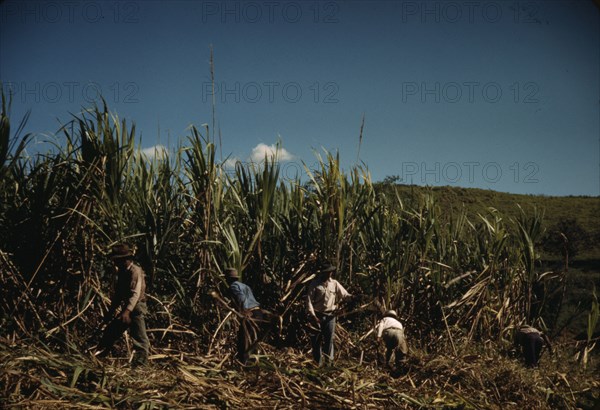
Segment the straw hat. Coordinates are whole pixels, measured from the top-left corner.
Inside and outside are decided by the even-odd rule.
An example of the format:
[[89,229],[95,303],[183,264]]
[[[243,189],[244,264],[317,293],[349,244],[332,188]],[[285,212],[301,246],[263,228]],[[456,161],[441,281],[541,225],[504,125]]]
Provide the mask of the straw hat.
[[398,319],[398,316],[396,311],[394,310],[389,310],[384,313],[384,317],[390,317]]

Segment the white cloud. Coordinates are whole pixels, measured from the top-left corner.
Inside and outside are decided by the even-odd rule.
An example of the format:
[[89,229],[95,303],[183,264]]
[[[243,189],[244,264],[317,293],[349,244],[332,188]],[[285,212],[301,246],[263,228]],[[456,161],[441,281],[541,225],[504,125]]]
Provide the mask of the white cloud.
[[230,157],[223,163],[223,167],[226,169],[235,169],[235,166],[239,159],[235,157]]
[[164,146],[159,144],[148,148],[143,149],[142,152],[148,159],[163,158],[167,157],[167,148]]
[[263,143],[259,143],[256,147],[253,148],[251,154],[250,159],[255,162],[259,162],[264,161],[266,155],[270,160],[272,156],[276,156],[278,161],[289,161],[293,159],[293,155],[285,149],[281,147],[278,148],[276,145],[267,145]]

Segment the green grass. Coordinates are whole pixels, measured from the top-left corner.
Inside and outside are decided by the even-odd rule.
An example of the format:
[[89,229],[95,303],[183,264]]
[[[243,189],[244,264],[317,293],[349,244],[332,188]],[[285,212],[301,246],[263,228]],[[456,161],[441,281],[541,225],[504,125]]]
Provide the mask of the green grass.
[[[438,187],[427,187],[398,184],[393,187],[408,202],[417,202],[419,197],[426,193],[432,193],[437,203],[442,209],[455,211],[465,209],[469,218],[474,218],[479,214],[483,214],[487,208],[492,207],[497,209],[506,218],[516,218],[520,212],[518,205],[527,211],[536,208],[544,210],[544,227],[549,228],[555,226],[561,221],[574,218],[581,227],[593,237],[597,238],[600,233],[600,197],[584,196],[553,196],[513,194],[475,188],[452,187],[448,186]],[[578,259],[600,259],[600,240],[594,240],[591,249],[583,249]],[[391,185],[375,184],[378,188],[388,192],[392,189]],[[553,258],[553,255],[544,255],[549,258]]]

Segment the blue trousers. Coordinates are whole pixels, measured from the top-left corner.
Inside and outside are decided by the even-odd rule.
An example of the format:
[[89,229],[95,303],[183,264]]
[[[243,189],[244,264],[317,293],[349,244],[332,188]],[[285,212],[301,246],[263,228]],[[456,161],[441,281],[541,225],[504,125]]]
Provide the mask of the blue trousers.
[[319,364],[321,364],[323,354],[328,361],[333,361],[334,355],[334,340],[336,321],[335,316],[329,315],[317,314],[320,323],[320,331],[318,334],[311,336],[313,356],[314,360]]

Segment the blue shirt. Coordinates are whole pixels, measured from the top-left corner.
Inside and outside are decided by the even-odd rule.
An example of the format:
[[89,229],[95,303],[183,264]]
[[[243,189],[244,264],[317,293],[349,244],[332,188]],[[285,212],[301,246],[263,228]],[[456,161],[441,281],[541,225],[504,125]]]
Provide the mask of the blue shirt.
[[239,281],[234,281],[230,286],[230,290],[235,301],[239,308],[243,310],[251,309],[260,305],[256,300],[250,287],[247,285]]

